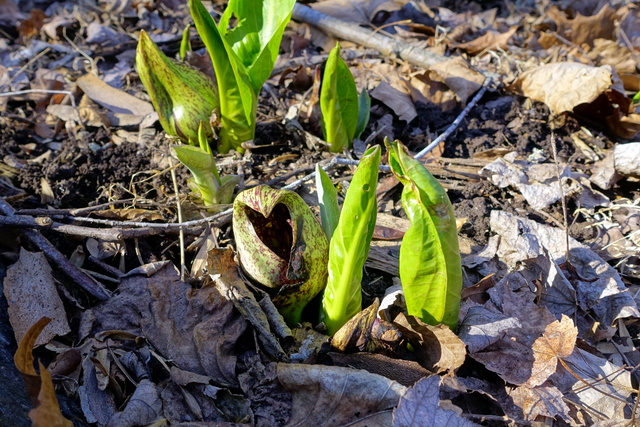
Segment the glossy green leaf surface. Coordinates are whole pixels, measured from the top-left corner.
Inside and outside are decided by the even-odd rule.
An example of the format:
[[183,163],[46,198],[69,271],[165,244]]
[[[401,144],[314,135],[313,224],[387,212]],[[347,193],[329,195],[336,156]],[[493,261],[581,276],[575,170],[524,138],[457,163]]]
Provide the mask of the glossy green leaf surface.
[[223,33],[223,37],[247,70],[254,92],[259,93],[264,83],[270,76],[279,52],[283,32],[290,19],[295,0],[230,0],[220,20],[218,27]]
[[367,258],[376,220],[377,212],[376,190],[381,153],[380,146],[368,149],[361,159],[347,192],[338,223],[330,242],[327,286],[323,298],[323,320],[327,327],[329,334],[333,334],[354,315],[360,311],[362,302],[361,285],[364,264]]
[[234,201],[233,216],[233,229],[238,256],[241,266],[250,278],[263,285],[274,290],[273,302],[290,326],[299,323],[303,308],[324,288],[327,277],[328,243],[324,232],[309,207],[297,193],[264,186],[259,186],[241,192]]
[[332,152],[341,152],[344,147],[350,148],[355,134],[358,121],[359,98],[354,79],[347,65],[340,56],[340,47],[339,42],[331,51],[325,67],[320,95],[320,106],[322,114],[322,128],[325,140],[329,143]]
[[256,112],[259,93],[265,81],[269,78],[278,54],[283,32],[290,19],[295,0],[230,0],[218,26],[199,0],[189,0],[189,6],[197,29],[211,57],[220,93],[220,119],[221,123],[219,151],[226,154],[231,148],[243,152],[242,143],[253,139],[255,131]]
[[226,153],[232,148],[241,152],[245,151],[240,145],[246,141],[253,139],[255,130],[255,116],[257,105],[257,97],[252,88],[246,68],[225,41],[213,19],[199,0],[189,0],[189,6],[196,28],[210,55],[213,65],[220,95],[220,118],[221,126],[218,150],[222,153]]
[[393,173],[403,184],[402,204],[412,224],[402,240],[400,259],[400,275],[409,314],[419,316],[425,323],[434,324],[443,323],[455,330],[457,324],[462,284],[462,273],[455,217],[452,205],[443,187],[418,160],[413,159],[402,144],[397,141],[391,143],[385,141],[389,152],[389,164]]
[[[212,112],[218,108],[219,102],[217,89],[209,77],[185,64],[168,58],[157,46],[145,32],[141,31],[136,53],[136,65],[140,78],[150,97],[155,110],[158,114],[160,123],[168,134],[177,136],[186,143],[197,144],[198,138],[198,128],[201,122],[208,124]],[[211,130],[209,125],[206,132],[211,136]]]
[[326,172],[318,165],[316,165],[316,188],[318,196],[318,200],[320,209],[321,221],[322,226],[329,241],[330,241],[339,220],[340,214],[340,210],[338,204],[338,196],[337,191]]

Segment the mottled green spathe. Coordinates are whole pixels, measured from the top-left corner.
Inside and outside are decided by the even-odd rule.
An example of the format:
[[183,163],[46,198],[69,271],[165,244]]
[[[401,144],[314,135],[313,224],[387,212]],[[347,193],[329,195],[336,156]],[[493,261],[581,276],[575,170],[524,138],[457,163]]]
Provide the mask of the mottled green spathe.
[[179,137],[183,142],[194,145],[198,145],[198,129],[201,122],[205,123],[208,137],[213,136],[209,123],[212,112],[218,108],[219,102],[217,89],[209,77],[185,64],[166,57],[145,31],[141,31],[136,53],[136,67],[141,81],[145,87],[158,114],[160,123],[168,134]]

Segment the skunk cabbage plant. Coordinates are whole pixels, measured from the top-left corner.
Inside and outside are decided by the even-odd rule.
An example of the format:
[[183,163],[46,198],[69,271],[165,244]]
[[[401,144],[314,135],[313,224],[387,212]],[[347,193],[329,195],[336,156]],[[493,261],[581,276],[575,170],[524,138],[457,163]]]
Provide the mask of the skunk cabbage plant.
[[393,173],[404,186],[401,198],[403,208],[412,224],[404,236],[401,244],[399,266],[401,282],[407,306],[408,313],[431,325],[444,324],[455,330],[457,325],[462,286],[462,273],[456,224],[453,208],[445,190],[420,161],[409,155],[406,148],[398,141],[391,143],[385,140],[389,153],[389,164]]
[[217,25],[200,0],[189,0],[189,6],[196,28],[210,55],[214,69],[220,97],[220,117],[221,125],[218,149],[221,153],[227,153],[231,148],[243,153],[242,143],[253,139],[255,131],[257,103],[260,90],[271,74],[278,54],[283,33],[286,26],[290,19],[295,0],[230,0]]
[[300,322],[303,308],[324,288],[327,278],[328,242],[323,230],[308,206],[298,194],[291,191],[274,189],[267,186],[258,186],[239,193],[234,202],[233,215],[233,229],[239,261],[242,268],[250,278],[262,285],[273,290],[274,296],[272,300],[289,325],[294,325]]
[[136,52],[136,67],[141,81],[149,94],[152,104],[158,115],[160,123],[167,134],[178,137],[186,144],[198,145],[198,131],[200,123],[204,124],[205,133],[209,139],[212,135],[212,130],[209,123],[212,113],[219,106],[218,92],[216,87],[207,75],[185,64],[167,57],[151,39],[145,31],[141,31]]

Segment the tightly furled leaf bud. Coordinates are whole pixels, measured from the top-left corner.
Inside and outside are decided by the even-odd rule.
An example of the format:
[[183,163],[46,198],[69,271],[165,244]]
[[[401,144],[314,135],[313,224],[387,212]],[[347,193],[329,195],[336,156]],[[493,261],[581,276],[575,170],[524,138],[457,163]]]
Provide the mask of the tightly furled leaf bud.
[[[158,114],[161,125],[168,134],[179,137],[183,142],[193,145],[198,145],[198,128],[201,122],[208,124],[213,111],[219,108],[218,91],[211,79],[203,73],[183,63],[168,58],[151,39],[145,31],[141,31],[136,53],[136,65],[140,78],[150,97],[153,105]],[[206,125],[208,136],[212,134],[211,127]]]

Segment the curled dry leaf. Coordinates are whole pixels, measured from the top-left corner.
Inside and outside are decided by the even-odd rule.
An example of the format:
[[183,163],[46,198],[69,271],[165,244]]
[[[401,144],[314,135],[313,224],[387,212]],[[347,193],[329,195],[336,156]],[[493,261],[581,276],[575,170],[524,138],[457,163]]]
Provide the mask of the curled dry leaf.
[[17,368],[22,374],[27,385],[28,391],[33,401],[38,405],[29,412],[29,417],[32,421],[32,426],[37,427],[70,427],[74,425],[62,415],[55,392],[50,373],[40,361],[38,361],[40,373],[39,377],[36,372],[33,364],[34,360],[32,351],[38,337],[49,323],[51,319],[42,317],[32,325],[19,342],[17,351],[14,357],[14,362]]
[[342,352],[350,352],[363,351],[368,347],[371,337],[371,329],[376,318],[376,315],[380,305],[380,301],[376,298],[375,302],[354,316],[337,331],[333,336],[331,340],[331,347]]
[[449,372],[453,372],[459,368],[464,362],[466,355],[466,348],[464,343],[445,325],[440,325],[434,326],[426,324],[416,317],[407,315],[400,313],[394,320],[394,325],[398,327],[402,333],[408,340],[414,349],[421,364],[426,368],[435,373]]
[[240,276],[237,264],[234,260],[234,256],[232,248],[220,249],[213,248],[208,252],[208,270],[211,275],[215,285],[222,295],[234,304],[236,308],[253,326],[267,354],[277,360],[283,360],[287,358],[285,353],[271,329],[270,324],[278,322],[282,324],[280,328],[288,329],[281,316],[268,318],[253,294],[248,288]]
[[318,365],[301,365],[278,363],[277,368],[278,379],[285,388],[293,393],[292,415],[287,424],[289,426],[345,425],[364,418],[371,425],[391,425],[391,409],[397,405],[406,388],[398,383],[381,376],[364,371],[347,368]]
[[483,35],[472,40],[464,43],[455,44],[453,47],[461,49],[472,55],[476,55],[486,50],[495,49],[507,49],[507,43],[516,32],[518,27],[513,25],[510,29],[503,33],[499,33],[492,31],[488,31]]
[[615,70],[609,65],[595,67],[578,63],[564,62],[559,62],[536,67],[523,73],[512,85],[511,89],[530,98],[544,103],[549,107],[553,114],[572,112],[601,122],[605,122],[609,128],[619,136],[625,138],[630,138],[640,132],[640,114],[635,113],[630,99],[625,96],[623,86]]

